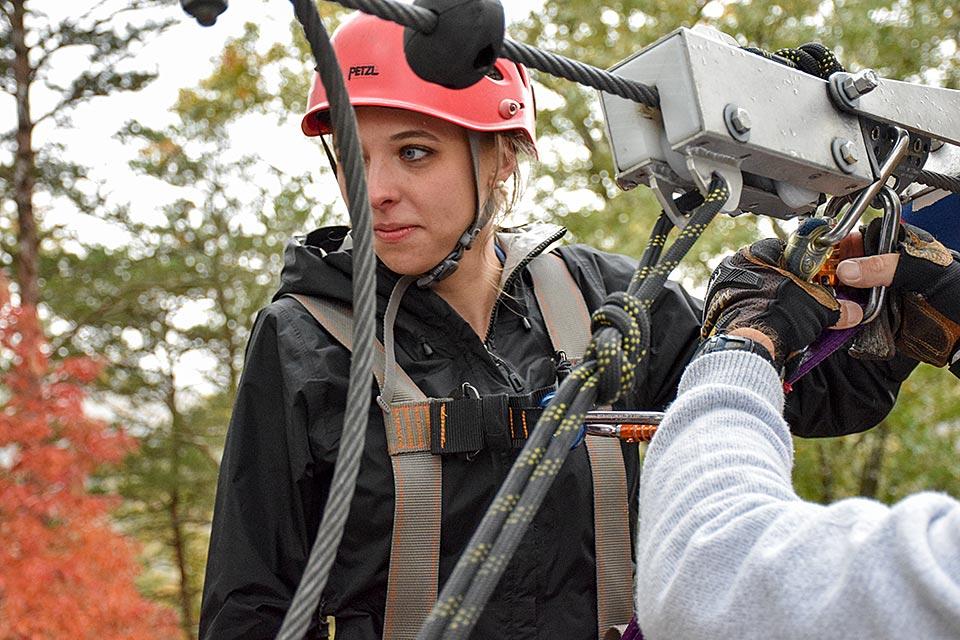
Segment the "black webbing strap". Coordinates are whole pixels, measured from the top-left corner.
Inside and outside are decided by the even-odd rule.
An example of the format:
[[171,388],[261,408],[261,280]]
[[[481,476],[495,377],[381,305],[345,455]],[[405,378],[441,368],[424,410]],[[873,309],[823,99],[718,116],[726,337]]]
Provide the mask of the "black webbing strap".
[[430,408],[431,451],[434,455],[475,453],[483,449],[505,451],[521,449],[543,411],[540,402],[553,388],[545,388],[526,395],[499,394],[475,398],[444,399],[434,402]]

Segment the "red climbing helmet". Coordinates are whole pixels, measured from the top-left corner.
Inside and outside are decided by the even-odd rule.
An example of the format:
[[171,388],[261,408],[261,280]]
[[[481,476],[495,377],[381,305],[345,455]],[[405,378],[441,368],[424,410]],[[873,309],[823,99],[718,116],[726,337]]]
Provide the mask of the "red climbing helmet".
[[[349,18],[334,32],[331,41],[338,58],[353,106],[376,106],[406,109],[442,119],[472,130],[485,132],[520,131],[535,145],[535,105],[532,87],[525,67],[501,57],[495,63],[495,69],[471,87],[459,90],[449,89],[422,79],[415,74],[405,60],[402,25],[359,12]],[[315,136],[331,132],[328,115],[329,104],[320,76],[316,72],[309,96],[308,108],[301,125],[306,136]]]

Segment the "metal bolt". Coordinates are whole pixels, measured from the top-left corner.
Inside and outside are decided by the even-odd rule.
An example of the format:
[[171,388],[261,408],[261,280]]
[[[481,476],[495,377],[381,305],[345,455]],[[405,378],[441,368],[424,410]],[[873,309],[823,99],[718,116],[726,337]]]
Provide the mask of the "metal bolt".
[[833,157],[838,167],[846,173],[854,173],[854,166],[858,161],[855,144],[850,140],[838,137],[832,140],[831,147]]
[[729,102],[724,108],[723,116],[728,131],[733,138],[740,142],[748,142],[752,126],[752,122],[749,113],[743,108]]
[[737,133],[742,134],[750,131],[752,125],[749,113],[743,108],[738,107],[731,112],[731,123]]
[[942,148],[945,144],[942,140],[936,139],[931,139],[931,152],[935,152]]
[[880,79],[877,73],[871,69],[863,69],[855,74],[845,77],[841,83],[841,88],[845,95],[850,100],[854,100],[872,91],[878,87]]
[[853,143],[849,140],[845,140],[838,145],[839,156],[848,164],[855,164],[858,160]]

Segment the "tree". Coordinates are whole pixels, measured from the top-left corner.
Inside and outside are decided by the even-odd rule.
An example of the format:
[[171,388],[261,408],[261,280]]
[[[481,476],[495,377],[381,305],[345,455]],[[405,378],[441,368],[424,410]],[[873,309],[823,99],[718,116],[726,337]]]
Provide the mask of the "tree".
[[[0,247],[0,256],[5,264],[15,263],[16,280],[24,305],[35,306],[41,301],[39,263],[43,231],[35,204],[35,197],[42,192],[54,199],[63,198],[84,213],[92,213],[102,201],[95,189],[84,183],[85,168],[62,158],[62,146],[52,142],[36,149],[34,135],[38,126],[50,120],[62,126],[69,124],[69,113],[83,102],[120,91],[137,91],[155,77],[148,72],[120,70],[137,44],[165,29],[170,21],[133,23],[124,19],[131,13],[147,7],[162,4],[164,0],[136,0],[112,11],[104,1],[78,16],[52,22],[43,12],[28,7],[28,0],[0,0],[0,44],[4,53],[0,60],[0,89],[14,98],[17,124],[13,132],[0,132],[6,146],[13,146],[12,160],[0,162],[0,180],[4,200],[14,202],[15,222],[4,224],[8,234]],[[51,72],[54,61],[65,55],[86,55],[84,70],[65,83]],[[31,95],[42,86],[56,95],[53,108],[39,114],[32,109]]]
[[0,567],[0,638],[31,638],[166,639],[178,632],[174,612],[144,600],[133,585],[138,569],[135,544],[113,530],[108,513],[117,503],[115,496],[90,492],[91,475],[101,464],[117,464],[136,444],[126,433],[84,414],[85,387],[100,373],[101,367],[88,357],[51,362],[34,309],[11,304],[5,281],[0,285],[0,351],[3,359],[0,424]]

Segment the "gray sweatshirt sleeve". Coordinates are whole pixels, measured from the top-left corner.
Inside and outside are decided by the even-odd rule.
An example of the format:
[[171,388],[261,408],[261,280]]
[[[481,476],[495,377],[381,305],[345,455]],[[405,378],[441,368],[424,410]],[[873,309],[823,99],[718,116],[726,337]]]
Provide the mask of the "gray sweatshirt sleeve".
[[791,487],[792,441],[781,415],[784,400],[780,382],[771,366],[754,354],[723,351],[696,359],[685,372],[677,395],[647,453],[641,478],[636,605],[637,617],[646,640],[717,638],[837,639],[876,638],[960,638],[960,503],[944,494],[917,493],[891,507],[859,497],[824,506],[802,501]]

